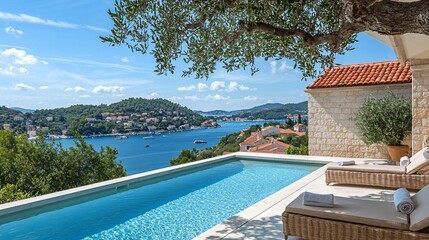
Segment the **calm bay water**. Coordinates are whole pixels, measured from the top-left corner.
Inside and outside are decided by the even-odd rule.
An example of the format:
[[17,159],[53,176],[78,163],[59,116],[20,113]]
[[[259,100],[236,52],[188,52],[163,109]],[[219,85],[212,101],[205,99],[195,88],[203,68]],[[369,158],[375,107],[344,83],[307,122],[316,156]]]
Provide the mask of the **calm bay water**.
[[[223,122],[220,128],[187,131],[152,135],[154,137],[150,140],[144,139],[145,135],[130,136],[128,139],[120,140],[113,137],[107,137],[85,138],[87,142],[93,145],[95,149],[99,150],[101,146],[110,146],[116,148],[118,152],[117,160],[121,160],[129,175],[139,173],[145,172],[170,166],[170,160],[178,156],[183,149],[193,149],[191,148],[202,149],[216,145],[222,137],[228,134],[236,132],[255,124],[263,125],[264,122]],[[74,145],[73,139],[55,140],[61,143],[65,147],[69,147]],[[193,143],[197,138],[208,142],[204,144],[195,144]]]

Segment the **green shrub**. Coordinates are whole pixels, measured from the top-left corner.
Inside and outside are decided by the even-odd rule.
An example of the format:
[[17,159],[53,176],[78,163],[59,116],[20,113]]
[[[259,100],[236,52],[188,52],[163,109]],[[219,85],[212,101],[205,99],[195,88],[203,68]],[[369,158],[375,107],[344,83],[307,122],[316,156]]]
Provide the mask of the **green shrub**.
[[31,194],[28,193],[23,191],[13,184],[6,184],[0,188],[0,204],[23,199],[31,197]]
[[372,98],[368,98],[358,110],[355,117],[355,123],[362,135],[364,142],[367,144],[381,143],[390,146],[396,146],[400,145],[405,136],[410,133],[412,127],[412,123],[411,100],[394,94],[390,91],[387,95],[380,99]]
[[287,154],[300,155],[308,155],[308,146],[304,146],[296,147],[290,146],[286,151]]
[[1,201],[10,201],[17,200],[31,196],[36,196],[98,182],[120,177],[127,175],[120,162],[116,161],[117,150],[109,147],[103,148],[99,151],[95,150],[92,145],[86,143],[82,138],[78,138],[75,142],[76,146],[68,148],[62,148],[62,146],[53,142],[47,142],[41,135],[35,141],[30,141],[23,135],[18,135],[11,131],[0,130],[0,191]]

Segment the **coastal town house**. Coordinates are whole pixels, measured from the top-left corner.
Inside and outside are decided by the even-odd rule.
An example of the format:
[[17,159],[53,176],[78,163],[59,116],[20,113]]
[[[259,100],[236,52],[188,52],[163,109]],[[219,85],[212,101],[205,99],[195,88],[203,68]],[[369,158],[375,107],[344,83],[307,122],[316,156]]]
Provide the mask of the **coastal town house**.
[[[352,116],[357,102],[348,103],[352,109],[348,110],[339,102],[349,98],[361,99],[371,92],[378,94],[385,94],[387,86],[394,92],[399,93],[412,98],[412,130],[411,137],[408,141],[411,147],[411,154],[417,153],[423,146],[429,135],[429,43],[429,35],[411,33],[400,35],[383,35],[368,30],[367,34],[393,48],[399,62],[395,64],[404,68],[407,72],[409,79],[399,79],[402,75],[398,72],[393,75],[394,79],[388,80],[374,76],[377,71],[382,72],[374,68],[367,70],[373,64],[366,64],[359,70],[373,77],[368,78],[354,71],[350,72],[350,76],[344,74],[335,81],[331,77],[324,81],[319,78],[316,82],[324,85],[311,84],[307,89],[309,100],[309,111],[311,115],[309,119],[309,154],[327,156],[374,157],[386,158],[386,149],[374,145],[370,146],[362,145],[362,141],[357,136],[352,121],[345,118],[338,120],[338,115],[344,114]],[[374,63],[384,70],[382,76],[394,72],[391,68],[382,68],[382,66],[390,63]],[[334,110],[331,106],[336,104],[343,108]],[[326,96],[322,97],[322,91],[326,91]],[[354,98],[347,94],[355,94]],[[358,90],[353,93],[352,89]],[[394,78],[399,82],[395,83]]]
[[295,132],[307,132],[307,126],[301,123],[299,123],[295,125],[294,124],[293,128]]
[[280,128],[276,126],[268,126],[262,129],[261,130],[262,137],[271,136],[276,136],[280,135]]
[[242,152],[246,152],[250,150],[249,149],[258,145],[263,144],[267,142],[262,136],[261,132],[259,131],[257,132],[252,132],[251,135],[242,142],[239,144],[241,153]]
[[280,141],[273,139],[272,139],[267,142],[266,143],[255,146],[249,149],[249,152],[269,153],[281,154],[285,154],[288,148],[289,148],[289,144],[284,143]]
[[[388,61],[384,62],[380,62],[339,66],[330,69],[326,69],[324,74],[307,87],[308,99],[308,104],[309,126],[308,132],[309,136],[309,155],[344,157],[369,158],[378,158],[385,159],[389,156],[385,146],[378,144],[368,145],[364,143],[356,126],[353,119],[358,109],[368,97],[382,97],[390,91],[394,93],[408,98],[412,98],[412,75],[410,69],[410,64],[401,65],[399,61]],[[411,138],[407,138],[404,143],[411,146]]]
[[373,32],[366,32],[371,36],[387,45],[391,46],[395,52],[399,62],[405,66],[405,62],[409,62],[411,73],[412,71],[412,112],[413,116],[412,121],[412,154],[417,153],[422,148],[425,141],[429,134],[429,112],[428,108],[429,98],[429,36],[427,35],[411,33],[407,34],[390,36],[388,35],[383,35]]

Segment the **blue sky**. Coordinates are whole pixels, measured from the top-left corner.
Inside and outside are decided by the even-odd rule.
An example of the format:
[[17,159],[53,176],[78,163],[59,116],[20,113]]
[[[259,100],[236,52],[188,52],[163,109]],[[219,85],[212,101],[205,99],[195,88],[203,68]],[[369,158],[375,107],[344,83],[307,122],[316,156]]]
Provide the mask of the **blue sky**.
[[[304,88],[313,81],[301,81],[301,74],[292,68],[294,63],[288,60],[268,61],[256,60],[260,71],[252,76],[249,71],[236,71],[229,74],[220,67],[207,79],[182,78],[179,70],[174,75],[158,76],[154,71],[155,64],[152,56],[133,53],[125,47],[112,47],[100,41],[99,36],[107,36],[112,24],[106,10],[113,8],[114,1],[98,0],[40,0],[36,1],[20,0],[0,0],[0,105],[11,107],[15,106],[33,109],[64,107],[77,104],[89,104],[112,103],[131,97],[156,98],[164,98],[196,110],[212,110],[217,109],[232,110],[246,108],[271,102],[288,103],[308,100]],[[397,59],[392,49],[365,34],[360,34],[354,50],[337,58],[336,63],[347,64]],[[178,69],[185,69],[183,62],[177,62]]]

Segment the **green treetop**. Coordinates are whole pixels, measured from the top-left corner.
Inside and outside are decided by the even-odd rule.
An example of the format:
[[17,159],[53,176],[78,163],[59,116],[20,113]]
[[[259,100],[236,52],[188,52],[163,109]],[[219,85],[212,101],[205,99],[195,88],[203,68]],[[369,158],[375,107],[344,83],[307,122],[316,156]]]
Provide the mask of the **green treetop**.
[[254,1],[228,0],[211,0],[207,1],[193,0],[176,1],[172,0],[159,1],[153,0],[116,0],[115,9],[108,12],[114,25],[110,36],[101,37],[102,41],[108,42],[112,45],[125,45],[133,51],[145,53],[149,51],[154,57],[157,63],[156,70],[159,74],[173,73],[175,69],[174,62],[182,57],[189,68],[182,73],[186,76],[194,73],[197,78],[206,77],[216,69],[216,63],[221,63],[226,70],[230,71],[242,68],[250,68],[253,74],[258,70],[254,63],[257,57],[278,59],[287,58],[294,61],[305,77],[314,77],[320,72],[315,69],[319,63],[322,69],[332,65],[336,54],[342,54],[346,51],[352,49],[351,44],[356,41],[356,34],[360,32],[371,31],[386,35],[398,35],[408,33],[416,33],[429,35],[429,0],[406,2],[383,0],[295,0],[284,1],[278,0]]
[[92,145],[88,144],[81,138],[75,141],[76,146],[65,149],[60,145],[53,142],[48,143],[41,135],[35,141],[30,141],[23,135],[18,135],[11,131],[0,130],[0,204],[28,197],[40,195],[116,178],[126,176],[126,173],[120,162],[116,161],[117,150],[109,147],[103,148],[99,151],[95,150]]

